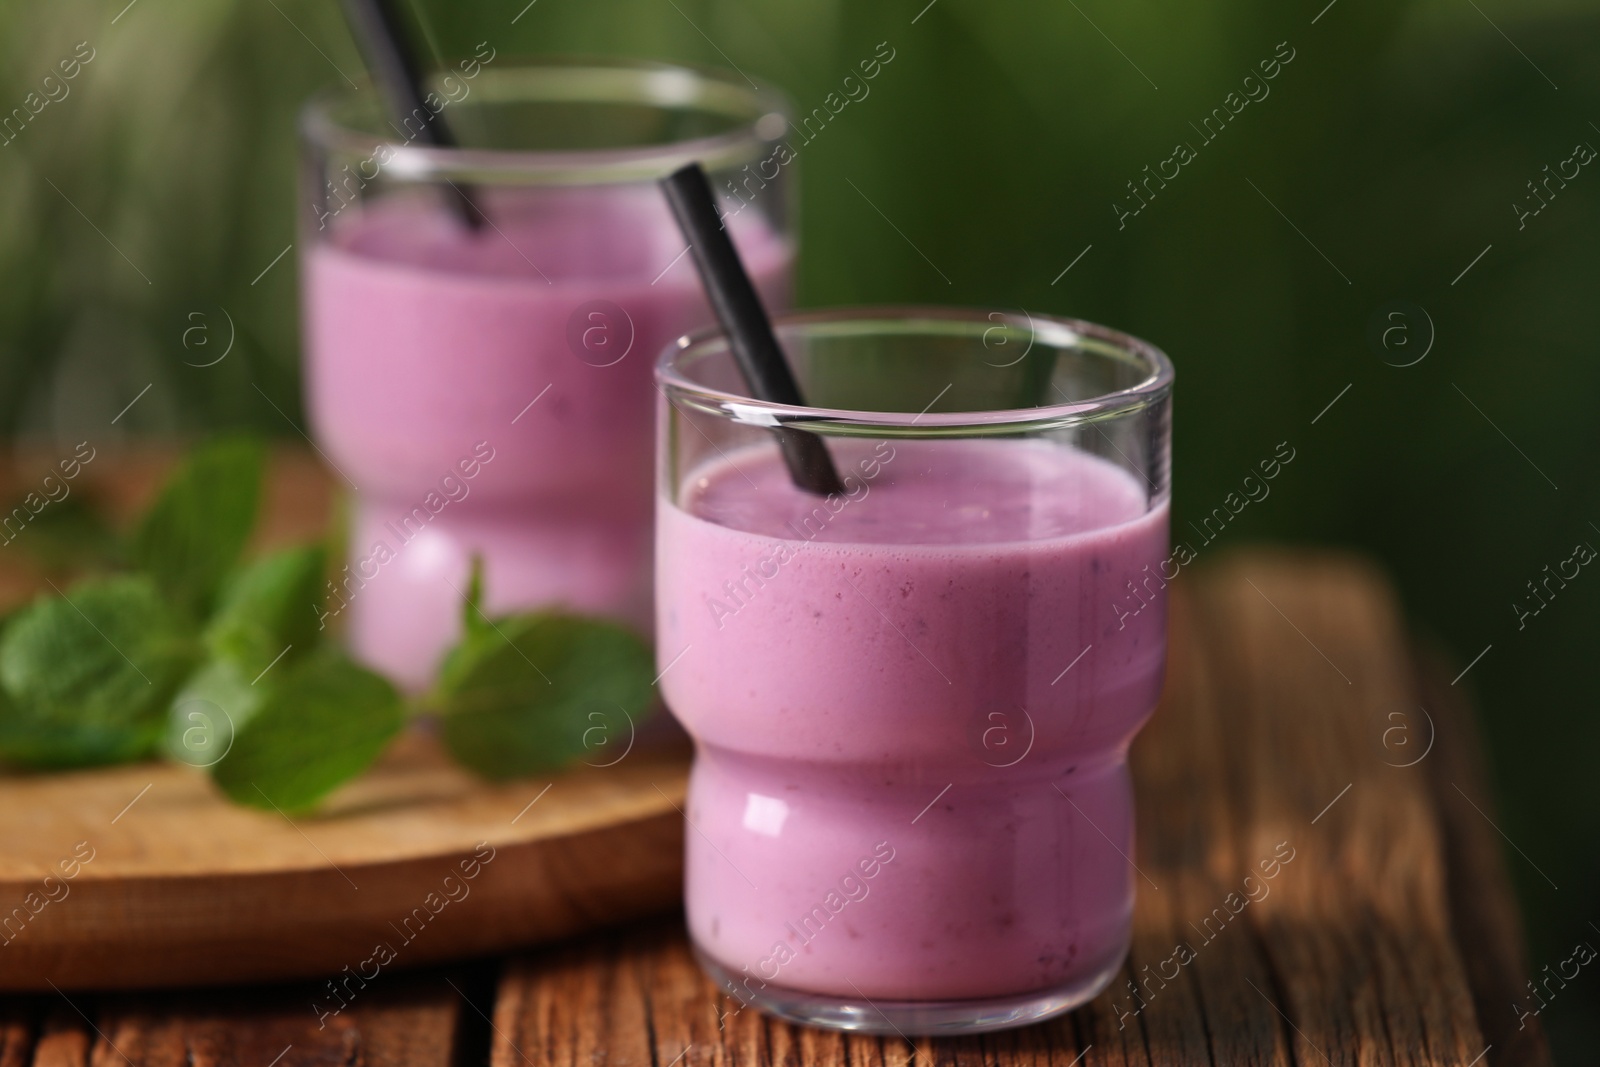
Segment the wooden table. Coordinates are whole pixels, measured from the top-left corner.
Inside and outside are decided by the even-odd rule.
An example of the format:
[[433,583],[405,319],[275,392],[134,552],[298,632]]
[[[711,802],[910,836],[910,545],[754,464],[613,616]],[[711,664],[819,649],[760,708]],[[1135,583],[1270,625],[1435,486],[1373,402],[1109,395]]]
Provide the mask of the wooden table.
[[[1073,1015],[1027,1029],[954,1041],[848,1036],[779,1024],[722,995],[694,968],[676,915],[513,956],[417,972],[383,972],[319,1025],[314,986],[13,998],[0,1003],[0,1067],[369,1067],[461,1064],[666,1067],[779,1064],[1280,1065],[1542,1065],[1550,1060],[1536,1017],[1520,1030],[1512,1006],[1526,975],[1519,925],[1468,710],[1432,657],[1414,654],[1388,584],[1360,560],[1257,552],[1206,563],[1174,584],[1171,661],[1164,704],[1132,750],[1138,805],[1138,899],[1132,955],[1113,988]],[[1244,905],[1244,878],[1285,844],[1294,851],[1263,897]],[[1170,963],[1180,942],[1195,954],[1185,967]]]

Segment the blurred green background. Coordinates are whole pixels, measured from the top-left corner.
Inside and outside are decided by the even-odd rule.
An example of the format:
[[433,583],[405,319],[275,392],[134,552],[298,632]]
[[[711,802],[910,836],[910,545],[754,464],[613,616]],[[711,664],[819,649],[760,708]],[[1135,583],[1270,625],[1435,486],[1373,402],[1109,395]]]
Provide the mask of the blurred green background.
[[[1160,343],[1177,361],[1176,527],[1218,505],[1253,465],[1287,440],[1298,454],[1267,500],[1245,510],[1218,546],[1268,539],[1354,546],[1387,564],[1418,627],[1443,639],[1461,667],[1492,645],[1462,682],[1478,696],[1500,791],[1508,861],[1528,915],[1533,969],[1564,959],[1600,918],[1594,647],[1600,639],[1600,578],[1582,576],[1520,631],[1511,603],[1582,540],[1600,546],[1596,334],[1600,329],[1600,167],[1587,166],[1520,230],[1516,204],[1581,141],[1600,147],[1600,11],[1591,0],[1223,1],[1206,5],[1098,0],[905,0],[868,4],[826,0],[506,0],[453,5],[437,1],[413,6],[435,55],[462,57],[487,40],[502,57],[559,50],[730,66],[784,87],[803,111],[814,107],[885,40],[896,59],[801,155],[802,305],[890,301],[984,304],[1100,320]],[[106,423],[150,382],[154,385],[113,429],[130,439],[243,425],[281,436],[299,415],[295,256],[273,261],[295,238],[295,109],[310,92],[363,69],[336,5],[326,0],[53,0],[49,3],[0,2],[0,112],[22,104],[60,60],[94,51],[65,96],[5,135],[0,162],[0,421],[24,442],[106,440]],[[1600,977],[1584,972],[1543,1013],[1562,1060],[1600,1044]],[[1192,129],[1283,43],[1295,56],[1212,144]],[[1182,140],[1199,156],[1120,230],[1115,204]],[[1413,310],[1387,352],[1369,337],[1397,298],[1424,308],[1437,340],[1418,364],[1429,327]],[[204,322],[220,344],[222,308],[238,329],[230,359],[184,343],[184,330]]]

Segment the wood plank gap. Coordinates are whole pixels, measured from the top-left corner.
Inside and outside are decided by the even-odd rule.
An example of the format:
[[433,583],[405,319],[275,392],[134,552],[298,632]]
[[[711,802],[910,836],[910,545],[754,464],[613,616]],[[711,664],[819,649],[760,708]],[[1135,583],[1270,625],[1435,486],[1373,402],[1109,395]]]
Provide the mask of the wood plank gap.
[[456,991],[465,1002],[459,1012],[450,1061],[457,1067],[484,1067],[488,1064],[493,1038],[492,1021],[500,967],[499,961],[486,961],[466,970],[455,982],[460,988]]

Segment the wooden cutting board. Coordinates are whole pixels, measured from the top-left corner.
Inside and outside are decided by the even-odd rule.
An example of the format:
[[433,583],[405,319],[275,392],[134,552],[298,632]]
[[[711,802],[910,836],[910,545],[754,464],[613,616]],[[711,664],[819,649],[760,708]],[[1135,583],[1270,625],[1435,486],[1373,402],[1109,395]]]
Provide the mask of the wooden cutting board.
[[[419,732],[403,738],[374,770],[343,789],[315,817],[297,818],[235,806],[220,795],[201,771],[160,761],[59,775],[0,775],[0,990],[107,989],[329,977],[489,953],[676,906],[681,897],[683,804],[689,756],[687,742],[637,747],[608,769],[580,766],[565,774],[496,786],[480,781],[453,765],[430,738]],[[286,451],[276,457],[266,489],[257,547],[318,537],[327,527],[332,492],[325,472],[304,452]],[[157,486],[174,453],[157,451],[131,455],[98,455],[75,484],[116,520],[127,520]],[[26,564],[25,544],[0,557],[0,607],[48,589],[45,574]],[[0,472],[0,496],[37,482],[28,464]]]
[[303,819],[235,806],[220,795],[203,773],[170,763],[145,763],[94,771],[0,778],[0,990],[150,987],[340,975],[496,952],[674,906],[682,894],[682,815],[688,760],[685,748],[631,752],[616,765],[494,787],[453,766],[429,737],[405,737],[374,771],[339,792],[323,812]]

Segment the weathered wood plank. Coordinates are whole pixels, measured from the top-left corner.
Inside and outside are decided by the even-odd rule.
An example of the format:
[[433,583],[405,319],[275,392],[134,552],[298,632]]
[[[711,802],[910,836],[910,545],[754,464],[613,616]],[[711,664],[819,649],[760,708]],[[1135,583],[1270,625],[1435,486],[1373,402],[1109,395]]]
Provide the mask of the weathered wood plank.
[[1246,913],[1271,962],[1272,985],[1259,988],[1259,999],[1281,1014],[1298,1063],[1466,1065],[1483,1051],[1461,960],[1450,939],[1444,879],[1443,845],[1425,771],[1390,766],[1380,742],[1391,712],[1414,716],[1410,668],[1397,605],[1382,578],[1357,561],[1259,553],[1231,560],[1203,577],[1198,595],[1210,624],[1198,628],[1228,704],[1225,730],[1237,761],[1229,770],[1241,847],[1252,862],[1287,841],[1297,857],[1267,898]]
[[[1290,1054],[1281,1029],[1250,985],[1265,987],[1271,980],[1261,944],[1245,924],[1233,922],[1224,902],[1254,867],[1239,840],[1227,783],[1236,770],[1229,761],[1234,741],[1225,715],[1232,708],[1196,635],[1209,621],[1186,587],[1179,586],[1172,597],[1167,695],[1150,728],[1136,741],[1132,754],[1137,799],[1138,861],[1151,881],[1139,880],[1134,951],[1118,985],[1091,1006],[1097,1013],[1109,996],[1112,1017],[1119,1026],[1131,1010],[1153,1064],[1257,1064],[1288,1067]],[[1143,995],[1136,997],[1126,982],[1137,974]],[[1178,947],[1193,951],[1193,961],[1179,967],[1171,961],[1187,958]],[[1226,923],[1211,917],[1220,906]],[[1177,969],[1176,980],[1159,983]]]
[[[0,1067],[192,1067],[451,1067],[469,1008],[441,972],[381,977],[359,992],[346,1011],[320,1017],[313,1005],[318,990],[308,985],[257,990],[188,991],[170,994],[97,996],[75,994],[43,999],[37,1041],[0,1044]],[[22,1023],[17,1033],[27,1038],[30,1024]]]
[[0,1004],[0,1067],[25,1067],[29,1060],[35,1039],[35,1030],[31,1016],[21,1001]]
[[[762,1017],[723,996],[695,968],[679,925],[649,925],[513,960],[503,975],[490,1062],[496,1067],[613,1063],[655,1067],[790,1064],[997,1064],[1110,1067],[1218,1064],[1468,1067],[1486,1050],[1467,969],[1452,926],[1446,848],[1458,847],[1429,775],[1384,744],[1392,725],[1415,722],[1414,679],[1397,607],[1383,580],[1363,564],[1340,557],[1253,554],[1234,558],[1174,588],[1171,666],[1164,705],[1132,751],[1140,818],[1134,948],[1117,984],[1072,1016],[1012,1033],[939,1041],[842,1035],[798,1028]],[[1193,960],[1174,964],[1182,945]],[[1492,846],[1478,861],[1497,863]]]
[[40,1029],[32,1060],[34,1067],[87,1067],[92,1046],[92,1035],[87,1022],[65,1005],[56,1005],[46,1014]]

